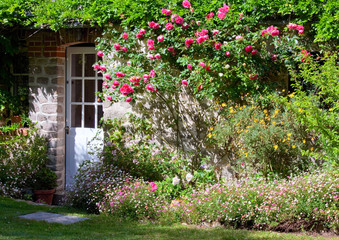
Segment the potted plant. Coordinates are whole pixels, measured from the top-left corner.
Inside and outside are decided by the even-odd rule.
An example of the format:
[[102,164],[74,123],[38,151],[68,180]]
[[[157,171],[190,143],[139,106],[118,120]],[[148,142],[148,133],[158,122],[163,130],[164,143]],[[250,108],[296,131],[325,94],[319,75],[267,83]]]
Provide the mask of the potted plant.
[[46,167],[41,167],[43,168],[38,168],[36,172],[33,174],[32,179],[33,184],[32,186],[36,201],[43,202],[44,202],[50,205],[52,204],[53,197],[57,183],[56,181],[57,177],[56,173],[54,172],[50,169]]

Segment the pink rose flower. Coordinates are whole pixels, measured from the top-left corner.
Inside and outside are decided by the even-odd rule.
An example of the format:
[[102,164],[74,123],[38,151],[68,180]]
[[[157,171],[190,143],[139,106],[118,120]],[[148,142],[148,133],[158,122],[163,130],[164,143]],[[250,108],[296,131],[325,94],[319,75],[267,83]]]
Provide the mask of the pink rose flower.
[[226,51],[225,54],[227,57],[230,57],[231,53],[228,51]]
[[180,25],[184,24],[183,23],[183,18],[179,16],[177,17],[175,22]]
[[151,190],[150,191],[152,192],[157,190],[157,186],[156,183],[152,182],[150,182]]
[[120,47],[119,43],[117,43],[112,46],[116,49],[114,50],[120,51],[121,49],[121,45]]
[[258,78],[258,75],[256,74],[254,75],[250,74],[249,77],[251,80],[254,80]]
[[304,31],[304,27],[301,25],[297,25],[296,29],[300,31]]
[[140,29],[139,33],[143,35],[144,34],[146,33],[146,30],[144,29]]
[[219,12],[218,15],[219,20],[220,19],[224,19],[226,16],[226,14],[222,12]]
[[289,29],[297,29],[298,25],[293,23],[289,23],[288,26]]
[[112,96],[107,96],[106,99],[110,101],[112,101]]
[[147,90],[151,91],[156,92],[155,88],[150,84],[149,83],[146,87]]
[[154,45],[154,40],[150,39],[147,40],[147,45],[152,46],[150,45]]
[[204,86],[200,85],[197,87],[199,91],[201,91],[203,87]]
[[300,35],[304,33],[304,30],[299,30],[298,33]]
[[105,89],[106,88],[108,87],[108,83],[107,82],[103,82],[102,85]]
[[251,51],[252,56],[253,55],[257,54],[258,50],[257,52],[257,49],[255,49]]
[[277,54],[273,54],[271,57],[272,62],[273,61],[277,61],[278,54],[277,56]]
[[128,48],[126,47],[122,47],[122,51],[127,52],[128,50]]
[[122,73],[123,72],[117,71],[116,74],[117,77],[122,77],[126,75]]
[[148,50],[152,51],[155,50],[155,49],[154,45],[152,45],[148,47]]
[[103,65],[101,65],[100,68],[101,71],[106,71],[106,67]]
[[172,30],[174,27],[172,23],[167,23],[165,26],[166,29],[168,30]]
[[160,59],[161,57],[161,56],[158,52],[157,55],[156,53],[154,57],[157,59]]
[[248,53],[252,51],[253,49],[253,47],[249,45],[250,46],[245,47],[245,51]]
[[162,8],[161,13],[168,16],[171,15],[172,11],[171,13],[171,10],[163,9]]
[[188,39],[186,39],[185,42],[187,49],[192,43],[193,45],[194,40],[190,38]]
[[155,59],[155,57],[156,56],[152,55],[147,56],[151,59]]
[[188,84],[187,80],[182,80],[182,85],[183,85],[187,86]]
[[123,85],[120,89],[120,91],[122,95],[126,95],[130,94],[134,92],[133,88],[131,87],[127,84],[123,84]]
[[136,36],[136,38],[140,38],[144,35],[143,34],[137,33]]
[[199,64],[201,67],[205,67],[206,66],[204,62],[199,62]]
[[148,74],[144,74],[143,77],[145,79],[149,79],[149,75]]
[[99,64],[95,64],[94,63],[93,68],[97,70],[100,69],[100,65]]
[[131,102],[132,100],[132,98],[131,97],[127,97],[126,100],[126,102]]
[[206,18],[208,19],[206,20],[212,19],[214,17],[214,13],[213,12],[209,12],[211,13],[207,14]]
[[155,72],[156,71],[152,70],[150,72],[150,77],[153,78],[155,77]]
[[159,35],[157,38],[158,41],[160,42],[164,41],[164,36],[163,35]]
[[210,65],[209,64],[206,68],[207,71],[211,71]]
[[261,33],[262,36],[268,34],[268,32],[265,28],[265,30],[262,30]]
[[170,46],[172,47],[168,47],[168,51],[170,52],[174,51],[174,47]]
[[187,64],[187,68],[190,70],[192,70],[192,65],[191,64]]
[[122,36],[125,40],[126,39],[128,38],[128,33],[124,32]]
[[188,0],[184,0],[182,3],[183,7],[188,8],[190,8],[191,4]]
[[235,39],[239,41],[242,41],[243,40],[243,36],[239,35],[237,35]]
[[219,33],[219,30],[213,30],[212,32],[214,37],[216,35]]
[[114,80],[112,84],[115,86],[119,86],[120,83],[116,80]]
[[189,27],[190,26],[186,23],[185,22],[182,26],[183,29],[188,29]]
[[159,24],[154,22],[155,21],[152,21],[148,23],[149,27],[153,28],[154,29],[158,29],[159,28]]
[[109,81],[111,78],[110,74],[104,74],[104,78],[108,79]]
[[219,8],[219,12],[227,13],[229,10],[229,6],[225,5],[227,4],[225,3],[224,2],[223,7]]
[[127,61],[127,65],[131,65],[131,61]]
[[271,36],[278,36],[279,34],[279,30],[274,30],[271,32]]
[[104,53],[102,51],[98,51],[97,54],[97,56],[102,57],[104,56]]
[[222,43],[216,43],[214,47],[216,48],[214,49],[221,49]]
[[198,37],[197,40],[198,43],[201,43],[205,41],[205,38],[203,37]]

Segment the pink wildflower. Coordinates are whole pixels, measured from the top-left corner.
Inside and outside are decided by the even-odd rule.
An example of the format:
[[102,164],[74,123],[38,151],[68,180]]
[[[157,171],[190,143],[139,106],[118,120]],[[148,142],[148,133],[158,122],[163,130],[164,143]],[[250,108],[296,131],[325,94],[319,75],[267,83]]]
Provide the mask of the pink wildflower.
[[134,92],[133,88],[131,87],[127,84],[123,84],[123,85],[120,89],[120,91],[122,95],[126,95],[130,94]]
[[103,65],[102,65],[99,67],[101,71],[106,71],[106,67]]
[[192,65],[191,64],[187,64],[187,68],[190,70],[192,70]]
[[104,55],[105,54],[101,51],[98,51],[97,54],[99,57],[103,57]]
[[118,81],[114,80],[112,84],[115,86],[119,86],[120,83]]
[[211,13],[207,14],[206,18],[208,19],[206,20],[212,19],[214,17],[214,13],[213,12],[209,12]]
[[108,87],[108,83],[107,82],[103,82],[102,85],[105,89],[106,88]]
[[160,42],[164,41],[164,36],[163,35],[159,35],[157,38],[158,41]]
[[245,49],[245,51],[248,53],[252,51],[253,49],[253,47],[249,45],[250,46],[246,46]]
[[123,72],[117,71],[116,74],[117,77],[122,77],[126,75],[122,73]]
[[100,69],[100,65],[99,64],[95,64],[94,63],[93,68],[97,70]]
[[170,52],[174,51],[174,47],[170,46],[172,47],[168,47],[168,51]]
[[171,10],[165,9],[163,9],[162,8],[161,13],[168,16],[171,15],[172,11],[171,13]]
[[155,88],[153,88],[155,87],[150,84],[149,83],[146,87],[147,90],[151,91],[156,92]]
[[172,30],[174,27],[172,23],[167,23],[165,26],[166,29],[168,30]]
[[112,101],[112,96],[107,96],[106,99],[110,101]]
[[186,86],[188,85],[188,84],[187,80],[182,80],[182,84]]
[[200,66],[205,67],[206,66],[204,62],[199,62],[199,64]]
[[114,50],[120,51],[121,49],[121,47],[119,43],[117,43],[112,46],[116,49]]
[[126,102],[131,102],[132,100],[132,98],[131,97],[127,97],[126,100]]
[[152,70],[150,72],[150,77],[153,78],[155,77],[155,72],[156,71]]

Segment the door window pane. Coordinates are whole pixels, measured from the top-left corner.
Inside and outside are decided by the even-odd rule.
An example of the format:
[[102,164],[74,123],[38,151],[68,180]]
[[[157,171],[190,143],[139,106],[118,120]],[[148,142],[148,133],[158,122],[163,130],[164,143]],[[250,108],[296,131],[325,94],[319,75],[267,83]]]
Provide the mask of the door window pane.
[[102,105],[99,105],[98,108],[97,123],[98,128],[102,128],[101,127],[100,121],[103,116],[103,109]]
[[95,102],[95,80],[85,80],[85,102]]
[[82,110],[82,106],[80,105],[72,105],[71,108],[71,127],[81,127]]
[[82,54],[74,54],[72,55],[71,70],[71,76],[74,77],[82,77]]
[[96,58],[95,54],[85,54],[85,77],[93,77],[95,76],[95,72],[92,66],[95,62],[95,58]]
[[74,102],[82,102],[82,80],[72,80],[71,93],[71,101]]
[[84,114],[85,112],[85,128],[95,128],[95,107],[90,105],[85,105]]

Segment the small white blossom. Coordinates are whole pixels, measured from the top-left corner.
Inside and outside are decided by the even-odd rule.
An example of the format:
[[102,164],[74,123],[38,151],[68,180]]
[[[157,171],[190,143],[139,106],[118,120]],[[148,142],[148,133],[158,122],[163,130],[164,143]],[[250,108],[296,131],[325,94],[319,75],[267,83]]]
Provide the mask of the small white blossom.
[[191,173],[187,173],[186,178],[187,182],[189,182],[193,179],[193,175]]
[[172,183],[174,186],[180,183],[180,179],[176,176],[172,179]]

